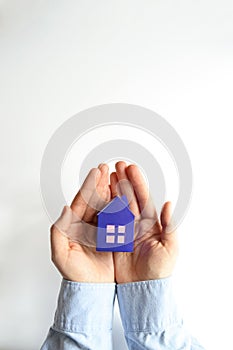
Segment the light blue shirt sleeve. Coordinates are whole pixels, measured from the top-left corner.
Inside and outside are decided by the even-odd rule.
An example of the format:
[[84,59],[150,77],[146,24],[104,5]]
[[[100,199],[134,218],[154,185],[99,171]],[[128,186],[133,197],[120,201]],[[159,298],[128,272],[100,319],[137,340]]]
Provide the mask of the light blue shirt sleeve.
[[85,283],[71,282],[63,279],[58,299],[58,303],[53,326],[51,327],[48,335],[40,350],[75,350],[79,349],[86,350],[112,350],[112,331],[113,309],[115,294],[115,283]]
[[177,308],[172,291],[172,277],[163,279],[121,284],[117,285],[117,293],[120,311],[126,339],[128,346],[130,350],[201,350],[205,350],[186,330],[183,324],[182,319],[179,314]]

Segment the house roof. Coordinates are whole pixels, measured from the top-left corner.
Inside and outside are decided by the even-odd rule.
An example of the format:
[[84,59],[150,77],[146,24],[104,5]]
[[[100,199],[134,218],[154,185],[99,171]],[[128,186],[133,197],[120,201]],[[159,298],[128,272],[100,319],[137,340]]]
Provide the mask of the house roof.
[[133,213],[131,212],[129,208],[129,204],[126,196],[123,195],[122,197],[117,196],[106,206],[96,215],[100,215],[102,213],[106,213],[104,214],[111,213],[116,213],[121,211],[126,210],[134,217]]

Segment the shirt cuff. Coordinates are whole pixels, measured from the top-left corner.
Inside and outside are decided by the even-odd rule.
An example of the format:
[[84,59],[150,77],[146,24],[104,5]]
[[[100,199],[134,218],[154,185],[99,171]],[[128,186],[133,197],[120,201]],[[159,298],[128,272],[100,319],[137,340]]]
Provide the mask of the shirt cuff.
[[54,323],[52,329],[59,331],[78,333],[82,332],[85,333],[93,333],[101,331],[109,331],[112,329],[113,309],[115,294],[115,283],[85,283],[73,282],[63,279],[61,285],[60,293],[59,293],[57,309],[55,315]]
[[121,284],[117,285],[117,293],[121,317],[125,332],[158,332],[174,325],[182,325],[182,320],[178,314],[177,308],[172,291],[172,277],[168,278]]

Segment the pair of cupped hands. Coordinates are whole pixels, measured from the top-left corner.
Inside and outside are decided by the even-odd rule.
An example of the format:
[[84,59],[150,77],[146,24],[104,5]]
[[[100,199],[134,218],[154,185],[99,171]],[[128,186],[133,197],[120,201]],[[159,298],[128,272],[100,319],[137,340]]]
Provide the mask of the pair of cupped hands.
[[[110,185],[109,181],[109,169],[107,164],[101,164],[96,168],[91,169],[79,191],[74,198],[70,207],[65,206],[59,219],[51,228],[51,242],[52,260],[64,278],[70,281],[92,283],[125,283],[166,278],[172,274],[178,252],[177,233],[172,227],[171,220],[171,203],[167,202],[164,204],[159,218],[148,191],[146,183],[137,165],[128,165],[121,160],[115,164],[116,171],[110,174]],[[135,216],[135,232],[134,249],[133,253],[123,252],[98,252],[95,247],[86,246],[72,240],[61,232],[60,227],[64,227],[68,230],[71,223],[72,212],[79,217],[82,223],[96,226],[98,212],[117,195],[124,195],[128,197],[130,209]]]

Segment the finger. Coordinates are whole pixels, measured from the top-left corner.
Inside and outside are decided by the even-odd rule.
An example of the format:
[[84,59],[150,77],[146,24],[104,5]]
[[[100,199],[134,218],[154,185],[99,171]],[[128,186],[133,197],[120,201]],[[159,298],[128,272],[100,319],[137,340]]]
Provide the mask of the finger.
[[162,226],[163,230],[165,230],[170,223],[171,217],[171,202],[166,202],[163,206],[161,213],[161,215],[160,219]]
[[114,173],[111,173],[110,178],[110,183],[111,193],[111,197],[113,198],[117,196],[121,196],[120,190],[119,186],[117,186],[118,181],[116,172],[112,172]]
[[101,173],[99,169],[95,168],[91,169],[79,191],[73,200],[71,205],[71,209],[73,210],[80,220],[84,218],[83,217],[87,208],[87,206],[95,190],[96,186],[99,181]]
[[100,164],[98,168],[100,172],[100,175],[98,183],[97,183],[95,188],[86,208],[85,215],[84,213],[83,220],[86,222],[91,222],[96,223],[96,215],[98,211],[99,211],[106,205],[110,198],[110,194],[108,181],[109,177],[109,172],[108,165],[106,164]]
[[130,182],[131,182],[135,192],[140,211],[140,214],[145,218],[153,218],[157,220],[157,215],[156,210],[154,206],[153,201],[149,193],[149,191],[146,183],[139,169],[136,165],[131,165],[127,167],[126,172]]
[[120,190],[122,194],[126,195],[127,198],[129,202],[129,205],[130,209],[136,217],[140,214],[140,213],[136,197],[132,185],[129,180],[126,171],[127,166],[125,162],[121,161],[117,162],[115,166],[116,170],[117,177],[119,184]]
[[52,258],[56,256],[61,254],[69,248],[69,241],[67,237],[65,236],[67,233],[71,224],[72,220],[72,209],[67,206],[65,206],[62,211],[61,215],[51,228],[51,244]]
[[176,233],[174,224],[172,221],[172,209],[171,202],[166,202],[163,206],[160,217],[160,219],[162,227],[162,240],[166,241],[170,240],[174,240]]
[[[101,170],[102,177],[101,177],[99,182],[97,186],[97,190],[100,195],[100,196],[105,202],[109,202],[110,198],[111,198],[111,194],[109,186],[109,168],[107,164],[101,164],[99,169]],[[103,208],[96,208],[100,210]]]

